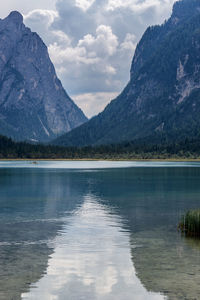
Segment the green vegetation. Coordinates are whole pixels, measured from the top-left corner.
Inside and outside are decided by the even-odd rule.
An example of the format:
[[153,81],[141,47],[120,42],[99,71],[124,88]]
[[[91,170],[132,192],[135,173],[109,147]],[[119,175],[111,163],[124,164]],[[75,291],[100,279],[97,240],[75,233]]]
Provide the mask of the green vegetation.
[[120,159],[124,160],[145,159],[188,159],[186,160],[195,159],[200,159],[200,139],[190,140],[186,139],[182,142],[168,144],[166,139],[162,144],[151,144],[150,141],[145,141],[139,140],[136,142],[129,142],[121,144],[104,145],[92,147],[93,146],[83,147],[63,147],[51,145],[35,145],[22,142],[15,142],[6,137],[0,136],[0,159],[110,159],[116,160]]
[[196,237],[200,238],[200,209],[196,209],[198,210],[191,210],[186,213],[182,218],[181,223],[180,221],[179,227],[182,233],[183,233],[187,236],[192,237]]

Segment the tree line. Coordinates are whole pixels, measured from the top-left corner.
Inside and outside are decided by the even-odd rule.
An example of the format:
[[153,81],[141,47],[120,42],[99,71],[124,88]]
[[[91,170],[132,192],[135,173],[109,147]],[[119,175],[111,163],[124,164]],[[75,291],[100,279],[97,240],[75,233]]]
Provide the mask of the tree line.
[[39,144],[35,145],[24,142],[15,142],[11,139],[0,135],[0,159],[168,159],[172,158],[177,159],[195,159],[200,158],[200,139],[185,139],[180,142],[167,143],[167,140],[160,144],[152,144],[146,141],[142,141],[128,142],[120,144],[116,144],[84,147],[63,147],[51,145],[45,145]]

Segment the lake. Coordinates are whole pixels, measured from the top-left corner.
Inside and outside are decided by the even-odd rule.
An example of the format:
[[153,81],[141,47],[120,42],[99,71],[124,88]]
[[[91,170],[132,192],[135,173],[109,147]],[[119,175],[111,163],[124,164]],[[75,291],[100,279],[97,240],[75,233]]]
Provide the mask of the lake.
[[187,209],[200,207],[200,163],[191,162],[128,162],[82,161],[56,162],[40,161],[36,163],[29,161],[2,161],[0,165],[0,300],[19,300],[24,299],[49,300],[138,300],[185,299],[189,300],[200,299],[200,240],[184,238],[176,228],[182,215]]

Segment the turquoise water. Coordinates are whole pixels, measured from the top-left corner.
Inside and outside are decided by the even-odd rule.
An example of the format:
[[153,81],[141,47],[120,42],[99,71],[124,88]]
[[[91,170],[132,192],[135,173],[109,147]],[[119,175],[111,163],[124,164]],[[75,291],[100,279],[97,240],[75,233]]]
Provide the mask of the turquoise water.
[[200,299],[200,244],[198,240],[186,239],[177,232],[177,225],[181,215],[187,209],[200,207],[200,163],[128,162],[38,162],[0,162],[0,300],[32,299],[39,300],[82,300],[121,300]]

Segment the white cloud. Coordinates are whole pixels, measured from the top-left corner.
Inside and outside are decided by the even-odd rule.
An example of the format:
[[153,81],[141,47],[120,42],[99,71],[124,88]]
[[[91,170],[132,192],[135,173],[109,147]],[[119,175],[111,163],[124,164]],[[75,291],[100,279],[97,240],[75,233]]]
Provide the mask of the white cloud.
[[76,6],[80,7],[81,9],[86,10],[94,3],[94,0],[76,0]]
[[[68,90],[73,87],[75,91],[79,90],[84,94],[92,91],[96,93],[109,92],[113,91],[113,84],[119,85],[117,70],[117,66],[115,63],[115,59],[112,61],[115,56],[119,57],[120,53],[125,53],[130,50],[130,43],[132,47],[132,36],[128,35],[123,43],[119,44],[117,37],[112,33],[112,29],[108,26],[100,25],[96,30],[95,36],[88,34],[79,40],[77,44],[73,46],[68,36],[63,34],[62,39],[69,41],[68,45],[63,47],[62,43],[55,42],[49,45],[49,53],[57,68],[58,76],[67,78],[68,82],[70,82]],[[114,75],[117,78],[115,83],[111,82]],[[80,92],[75,92],[71,89],[72,94],[80,94]],[[68,66],[65,68],[62,66]],[[85,110],[87,115],[88,112]]]
[[54,10],[48,10],[36,9],[30,12],[24,17],[24,21],[26,21],[26,20],[31,23],[37,23],[39,22],[40,27],[41,25],[41,21],[44,25],[45,23],[45,27],[49,27],[55,20],[58,16],[58,12]]
[[131,50],[132,52],[134,51],[136,47],[136,42],[135,44],[136,38],[134,34],[127,33],[125,39],[123,43],[122,41],[121,48],[123,50]]
[[1,5],[0,16],[1,18],[5,18],[11,11],[15,10],[19,11],[23,14],[26,14],[31,11],[37,9],[46,9],[51,10],[55,9],[55,7],[57,0],[36,0],[32,1],[24,0],[5,0],[7,1],[2,1]]
[[118,93],[105,93],[101,92],[99,93],[89,93],[78,95],[74,95],[73,98],[76,103],[82,110],[86,112],[87,117],[90,118],[95,115],[96,115],[105,108],[106,105],[117,96]]
[[142,13],[150,8],[155,8],[157,9],[163,7],[163,5],[165,5],[169,6],[173,1],[169,0],[145,0],[141,1],[135,0],[110,0],[108,1],[107,10],[112,10],[112,11],[118,8],[125,7],[127,7],[135,12]]
[[78,42],[78,46],[81,47],[85,47],[86,51],[90,53],[94,53],[97,55],[96,56],[100,57],[104,56],[104,57],[108,56],[112,56],[116,51],[118,45],[118,41],[117,36],[116,36],[112,33],[112,29],[109,26],[101,25],[96,29],[96,37],[94,37],[90,34],[87,34],[83,39]]
[[[120,92],[129,80],[129,72],[132,59],[136,45],[147,26],[163,22],[170,14],[172,5],[175,0],[67,0],[57,0],[55,9],[47,10],[35,9],[26,14],[25,19],[26,24],[33,30],[38,32],[48,46],[51,59],[54,63],[58,74],[61,79],[66,90],[73,97],[74,95],[77,102],[83,103],[84,98],[86,102],[85,105],[80,104],[81,107],[88,116],[98,113],[108,102],[108,95],[115,95]],[[105,95],[105,101],[102,99]]]

